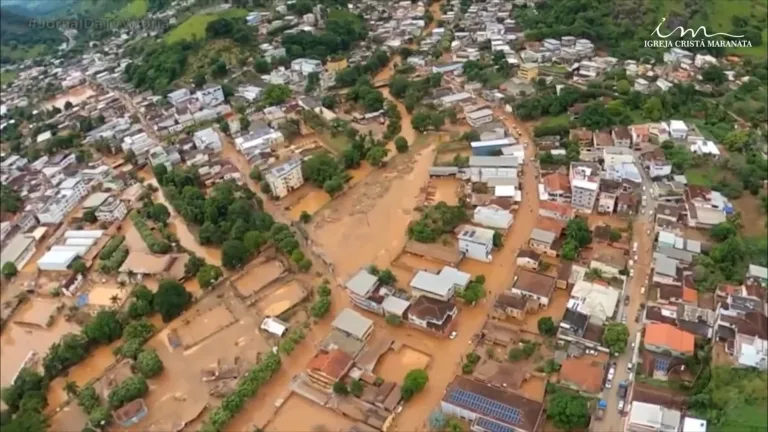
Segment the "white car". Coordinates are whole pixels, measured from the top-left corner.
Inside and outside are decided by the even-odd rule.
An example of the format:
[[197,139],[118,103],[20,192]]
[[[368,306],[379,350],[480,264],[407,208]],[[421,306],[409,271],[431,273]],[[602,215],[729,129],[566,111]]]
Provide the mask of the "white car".
[[624,408],[625,402],[623,399],[621,400],[619,400],[617,409],[618,409],[619,412],[622,412]]
[[456,338],[457,334],[457,331],[453,331],[448,338],[452,340]]
[[633,352],[635,347],[635,342],[632,342],[631,345],[631,347],[630,347]]
[[627,365],[627,372],[631,372],[633,369],[633,363],[631,362],[630,361]]

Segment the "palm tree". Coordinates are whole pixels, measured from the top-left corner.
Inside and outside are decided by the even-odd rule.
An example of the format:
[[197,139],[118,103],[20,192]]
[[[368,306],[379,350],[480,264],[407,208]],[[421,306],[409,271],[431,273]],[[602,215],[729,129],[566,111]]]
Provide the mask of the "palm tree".
[[592,268],[587,271],[585,277],[591,280],[602,279],[603,279],[603,274],[601,269],[597,268]]
[[119,295],[115,294],[110,297],[110,302],[111,302],[113,306],[117,306],[119,302],[120,298]]
[[63,388],[67,395],[71,397],[76,397],[79,393],[79,387],[76,382],[75,382],[71,380],[67,380]]

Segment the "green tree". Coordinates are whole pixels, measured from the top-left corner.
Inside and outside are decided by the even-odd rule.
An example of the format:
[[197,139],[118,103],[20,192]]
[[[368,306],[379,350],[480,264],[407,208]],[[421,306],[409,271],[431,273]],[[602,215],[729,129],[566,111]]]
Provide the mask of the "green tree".
[[620,354],[625,351],[629,337],[629,332],[627,326],[621,323],[608,323],[605,328],[602,338],[603,345],[607,347],[614,354]]
[[254,166],[251,170],[249,174],[249,176],[252,180],[257,181],[257,182],[262,180],[262,174],[259,168]]
[[110,391],[108,397],[109,406],[113,409],[117,409],[132,401],[145,395],[149,389],[145,378],[141,376],[131,376]]
[[343,181],[340,178],[336,177],[327,181],[323,184],[323,188],[331,197],[342,191],[344,187]]
[[185,289],[183,285],[174,280],[167,279],[160,282],[158,290],[154,296],[153,302],[156,310],[161,316],[164,322],[168,322],[180,315],[186,308],[192,300],[192,295]]
[[23,201],[20,194],[14,189],[10,186],[5,184],[0,184],[0,210],[4,212],[13,213],[18,213],[22,208]]
[[311,220],[311,214],[310,214],[306,211],[302,211],[299,217],[300,222],[306,224],[310,222]]
[[144,378],[151,378],[163,372],[164,366],[162,361],[154,349],[144,349],[138,356],[133,366]]
[[142,343],[149,339],[154,333],[155,327],[148,319],[140,319],[138,320],[132,321],[125,326],[123,333],[124,340],[140,340]]
[[646,101],[643,106],[643,113],[645,117],[652,121],[658,121],[662,119],[663,113],[663,108],[661,100],[657,96],[653,96]]
[[355,396],[358,397],[362,396],[364,390],[364,386],[360,380],[353,380],[350,384],[349,389],[350,393]]
[[198,272],[202,266],[206,264],[205,260],[193,254],[191,254],[189,258],[185,264],[184,275],[188,277],[195,276]]
[[243,242],[246,247],[251,253],[255,253],[259,251],[261,247],[265,245],[268,240],[266,234],[258,231],[248,231],[243,238]]
[[123,326],[118,317],[116,312],[112,310],[100,310],[95,316],[83,329],[83,333],[90,342],[101,344],[108,344],[120,338],[123,333]]
[[95,210],[91,209],[87,210],[83,213],[83,221],[87,222],[88,223],[95,223],[97,220],[96,213],[95,215]]
[[390,325],[394,326],[398,326],[402,325],[402,319],[400,316],[393,314],[388,314],[385,318],[385,322]]
[[349,390],[346,385],[343,381],[338,381],[334,383],[333,388],[333,392],[338,395],[345,396],[349,394]]
[[200,71],[195,74],[193,79],[193,83],[197,88],[201,88],[206,84],[207,80],[205,73],[201,71]]
[[76,273],[78,274],[82,274],[86,272],[87,271],[87,267],[84,261],[83,260],[78,258],[79,259],[77,259],[71,263],[71,270]]
[[502,234],[500,232],[494,231],[493,238],[493,247],[498,248],[504,247],[503,246],[503,242],[504,238]]
[[318,319],[323,317],[330,311],[331,301],[330,297],[326,296],[321,296],[314,302],[310,309],[310,313],[313,317]]
[[702,70],[701,75],[703,81],[717,85],[723,84],[727,79],[725,74],[719,66],[715,65],[711,65]]
[[545,336],[554,336],[557,332],[557,327],[551,317],[546,316],[539,319],[537,323],[537,326],[539,333]]
[[272,106],[281,104],[291,97],[292,93],[291,89],[287,86],[278,84],[269,84],[263,91],[261,95],[261,102],[268,106]]
[[429,381],[429,377],[425,369],[413,369],[408,372],[405,377],[401,389],[401,395],[403,400],[407,402],[417,394],[422,391]]
[[381,271],[378,275],[378,282],[384,285],[392,286],[396,283],[397,279],[393,272],[388,268]]
[[395,147],[398,153],[405,153],[407,152],[409,148],[407,140],[403,137],[401,136],[397,136],[394,141]]
[[2,274],[6,279],[10,279],[17,275],[18,271],[18,270],[14,262],[10,261],[8,261],[3,264],[2,269]]
[[589,423],[590,417],[587,399],[579,394],[565,391],[557,391],[547,400],[547,417],[550,418],[558,429],[568,431],[576,429],[585,429]]
[[45,399],[45,393],[48,387],[48,382],[46,378],[30,368],[25,367],[20,369],[12,385],[2,390],[2,399],[12,414],[15,413],[22,407],[23,400],[27,398],[40,398]]
[[223,277],[223,272],[219,267],[210,264],[206,264],[201,268],[196,277],[201,288],[206,289],[211,287],[218,280]]
[[384,159],[387,154],[387,149],[382,146],[372,146],[366,154],[366,161],[370,164],[375,167],[380,167],[383,163]]
[[151,208],[149,213],[152,220],[159,223],[164,225],[170,217],[170,213],[168,209],[164,204],[160,203],[154,203]]
[[232,269],[238,268],[245,264],[250,257],[251,253],[242,241],[238,240],[227,240],[222,246],[222,264],[225,268]]
[[629,93],[631,89],[631,87],[630,83],[626,80],[621,80],[616,83],[616,89],[618,93],[625,95]]

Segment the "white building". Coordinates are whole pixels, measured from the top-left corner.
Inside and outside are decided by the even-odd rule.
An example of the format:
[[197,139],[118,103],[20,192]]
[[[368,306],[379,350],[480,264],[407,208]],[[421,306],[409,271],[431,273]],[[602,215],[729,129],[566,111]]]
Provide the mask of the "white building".
[[589,212],[593,210],[595,202],[599,193],[599,177],[593,176],[590,168],[584,167],[576,167],[571,169],[570,177],[571,189],[571,205],[578,210]]
[[471,275],[460,271],[452,267],[446,266],[437,274],[421,270],[413,277],[409,284],[412,289],[412,294],[415,296],[423,295],[444,301],[449,301],[454,295],[456,291],[465,289],[468,285],[471,279]]
[[679,429],[682,415],[680,411],[670,409],[657,405],[636,401],[632,401],[625,428],[625,432],[647,432],[651,431],[664,432],[677,432]]
[[609,286],[593,283],[582,280],[574,285],[571,294],[571,298],[568,303],[568,308],[576,310],[589,316],[590,322],[599,325],[603,325],[603,323],[614,315],[615,310],[619,296],[619,291]]
[[473,222],[477,224],[496,229],[501,229],[505,230],[509,228],[513,222],[513,216],[509,211],[494,205],[487,206],[480,206],[476,207],[473,216]]
[[196,96],[200,102],[204,107],[213,107],[220,104],[224,102],[225,98],[222,87],[218,85],[203,89],[197,91]]
[[176,105],[182,103],[190,98],[191,96],[190,90],[185,88],[178,90],[172,92],[167,95],[167,99],[171,104]]
[[683,121],[677,120],[671,120],[669,123],[669,132],[672,139],[685,140],[688,134],[689,130],[687,126]]
[[100,221],[109,222],[118,221],[124,219],[128,212],[128,210],[124,202],[117,198],[118,197],[111,196],[99,206],[95,213],[96,218]]
[[73,177],[65,180],[60,184],[59,189],[63,191],[71,190],[75,197],[78,201],[83,198],[88,194],[88,189],[82,179],[78,177]]
[[469,258],[484,262],[491,262],[492,258],[491,251],[493,247],[493,242],[494,232],[493,230],[465,225],[459,227],[458,244],[459,251],[463,253]]
[[265,128],[253,132],[249,134],[241,136],[235,139],[235,144],[239,151],[249,158],[260,152],[268,151],[273,144],[278,144],[284,142],[284,137],[281,132],[269,128]]
[[[195,132],[193,136],[193,140],[196,148],[200,150],[208,149],[216,151],[220,151],[222,146],[221,140],[218,135],[211,127]],[[239,125],[239,120],[237,120],[237,124]]]
[[699,140],[690,146],[690,152],[709,157],[713,159],[718,159],[720,156],[720,152],[715,143],[711,141],[705,140]]
[[466,118],[468,122],[471,126],[476,127],[494,120],[494,112],[490,109],[484,109],[472,112],[466,114]]
[[41,224],[59,224],[69,212],[74,209],[80,200],[80,199],[73,189],[67,189],[65,190],[60,190],[54,197],[50,198],[43,208],[38,212],[37,216]]
[[269,170],[264,177],[270,187],[272,194],[276,197],[280,198],[284,197],[291,191],[300,187],[304,182],[302,171],[302,162],[300,158],[296,158],[288,161]]
[[299,58],[291,61],[291,70],[298,72],[304,75],[308,75],[311,73],[321,73],[323,70],[323,66],[321,61],[313,59],[303,58]]

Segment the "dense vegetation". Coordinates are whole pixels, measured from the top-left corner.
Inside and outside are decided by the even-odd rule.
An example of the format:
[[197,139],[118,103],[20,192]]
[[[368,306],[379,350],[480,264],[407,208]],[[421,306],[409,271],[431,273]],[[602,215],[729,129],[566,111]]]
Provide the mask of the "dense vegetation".
[[423,243],[433,243],[437,241],[442,234],[449,233],[453,231],[458,225],[469,220],[469,215],[467,211],[460,202],[458,206],[451,206],[441,201],[434,205],[423,209],[420,219],[412,223],[408,228],[408,234],[411,239]]
[[124,78],[139,90],[151,90],[157,93],[161,93],[169,89],[172,83],[183,75],[190,54],[198,48],[198,44],[184,41],[169,45],[161,42],[146,46],[139,46],[144,50],[134,55],[140,56],[140,60],[127,65],[124,72]]
[[45,26],[37,26],[30,30],[30,18],[16,13],[5,7],[0,10],[0,40],[2,40],[2,54],[0,54],[0,63],[9,63],[21,59],[13,54],[21,53],[34,49],[38,46],[43,46],[43,53],[63,43],[67,40],[62,33],[56,29]]
[[284,34],[282,38],[282,46],[285,47],[287,56],[291,59],[302,57],[307,57],[325,61],[328,56],[349,50],[355,42],[365,39],[367,32],[365,23],[361,17],[346,10],[336,9],[330,11],[327,18],[325,31],[319,34],[302,31],[294,33]]

